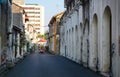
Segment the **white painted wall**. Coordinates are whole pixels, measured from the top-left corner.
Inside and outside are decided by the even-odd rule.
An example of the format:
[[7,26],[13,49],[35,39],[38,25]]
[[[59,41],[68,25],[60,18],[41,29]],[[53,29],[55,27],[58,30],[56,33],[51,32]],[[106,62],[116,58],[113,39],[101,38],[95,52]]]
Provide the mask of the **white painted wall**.
[[117,0],[117,5],[116,9],[117,9],[116,15],[119,15],[116,17],[117,23],[116,32],[118,36],[117,38],[118,42],[117,40],[117,45],[116,50],[117,48],[116,52],[118,52],[117,57],[117,66],[116,77],[120,77],[120,72],[119,74],[120,68],[120,17],[119,12],[120,14],[120,7],[119,9],[120,5],[120,0]]
[[79,33],[78,31],[79,37],[79,45],[78,49],[79,47],[79,53],[78,51],[79,55],[78,57],[81,64],[82,60],[82,44],[81,46],[82,40],[82,23],[80,23],[79,28]]
[[[82,15],[81,15],[78,17],[79,14],[83,14],[81,12],[82,8],[80,7],[78,8],[81,8],[77,10],[79,11],[74,11],[72,12],[67,16],[66,17],[64,20],[66,22],[62,23],[64,24],[62,25],[66,27],[61,27],[61,31],[63,28],[65,31],[65,37],[61,37],[61,43],[62,41],[62,39],[65,38],[64,44],[62,43],[61,44],[61,48],[60,46],[61,52],[62,53],[64,52],[61,50],[64,50],[65,53],[65,50],[64,49],[66,48],[62,45],[65,45],[67,46],[66,51],[67,56],[69,59],[73,59],[72,60],[77,62],[80,63],[81,55],[80,57],[81,53],[81,39],[80,39],[82,35],[81,31],[80,22],[82,22]],[[76,32],[76,27],[75,27],[76,25],[78,30]],[[76,39],[77,36],[78,39]],[[66,53],[62,54],[65,55],[65,54]],[[62,30],[61,33],[62,35]],[[68,34],[67,32],[68,30]]]
[[[119,37],[117,36],[120,36],[120,14],[119,16],[120,8],[119,10],[120,4],[120,0],[91,0],[90,5],[90,24],[89,22],[90,28],[90,33],[89,40],[86,33],[88,32],[86,27],[85,31],[85,35],[83,35],[83,26],[86,26],[82,24],[82,8],[83,7],[79,6],[78,14],[75,10],[71,12],[70,13],[66,19],[62,19],[67,22],[65,23],[64,21],[63,26],[65,26],[66,27],[61,27],[61,31],[63,28],[65,32],[66,30],[66,35],[62,37],[61,36],[61,41],[64,37],[65,38],[67,39],[62,42],[64,43],[61,43],[61,51],[62,55],[66,54],[62,52],[65,52],[64,47],[64,45],[67,45],[67,52],[68,58],[75,61],[79,63],[81,60],[81,58],[84,63],[87,63],[87,60],[89,60],[89,67],[94,70],[95,68],[96,70],[96,66],[98,66],[98,70],[102,73],[105,73],[109,71],[110,61],[110,48],[113,48],[109,46],[110,42],[108,41],[110,40],[109,37],[110,32],[109,29],[110,28],[109,23],[105,23],[109,21],[105,20],[109,17],[105,16],[104,17],[104,12],[106,7],[109,5],[112,16],[112,36],[112,44],[116,45],[115,46],[115,48],[111,50],[114,51],[114,52],[111,58],[112,58],[112,67],[113,77],[120,77],[119,70],[120,72],[120,65],[119,67],[120,62],[119,49]],[[90,41],[90,50],[89,54],[87,53],[86,40],[87,39]],[[83,50],[81,53],[81,42],[83,42]],[[94,15],[96,14],[98,23],[96,23],[96,18],[94,18]],[[77,24],[78,31],[76,30],[76,26]],[[87,55],[89,55],[89,59],[87,59]],[[80,38],[78,39],[77,40],[77,35]],[[73,31],[72,33],[72,29],[73,27]],[[97,65],[97,61],[98,59],[98,63]],[[80,39],[83,38],[83,40]],[[108,15],[107,13],[106,15]],[[81,26],[80,24],[81,22]],[[68,30],[68,34],[67,32]]]
[[[7,14],[8,12],[8,17],[7,15],[8,19],[7,17],[8,21],[7,19],[8,32],[12,32],[13,24],[13,20],[12,7],[10,2],[8,0],[8,8],[9,6],[8,10]],[[12,34],[9,34],[8,37],[9,37],[8,40],[8,45],[6,49],[7,51],[7,58],[8,62],[11,62],[12,64],[13,60],[13,56],[12,43]]]
[[88,57],[88,41],[87,43],[88,39],[88,22],[86,22],[85,25],[85,31],[83,35],[83,45],[82,50],[83,48],[82,55],[82,61],[85,66],[87,65]]
[[[118,2],[117,1],[117,0],[112,1],[114,0],[92,0],[90,8],[90,27],[92,27],[92,22],[94,14],[96,14],[98,18],[98,58],[99,62],[98,67],[99,65],[99,70],[102,72],[108,71],[109,62],[108,58],[109,60],[109,53],[107,52],[111,51],[107,48],[109,48],[108,44],[106,48],[104,45],[105,45],[104,43],[106,42],[107,43],[105,44],[109,43],[108,33],[107,35],[106,32],[107,30],[109,34],[108,26],[104,26],[108,24],[103,23],[105,22],[104,21],[106,22],[106,19],[105,21],[103,14],[106,6],[109,6],[111,10],[112,16],[112,44],[113,42],[116,46],[117,45],[116,42],[117,44],[116,40],[117,42],[116,36],[117,38],[116,33],[117,33],[116,30],[116,25],[117,25],[116,21],[117,13],[116,14],[117,10],[116,7]],[[117,56],[116,57],[117,51],[116,53],[116,49],[115,47],[115,51],[112,58],[112,63],[113,69],[112,67],[114,77],[120,77],[115,73],[119,70],[116,70],[117,66],[116,64],[117,62],[116,58]],[[102,41],[103,39],[104,41]]]
[[98,19],[96,13],[93,17],[92,23],[91,24],[93,25],[90,25],[90,39],[89,37],[90,41],[90,46],[89,59],[89,64],[90,68],[94,69],[95,70],[96,70],[96,66],[99,66],[97,65],[98,59]]
[[[85,32],[84,36],[83,34],[83,27],[86,25],[82,25],[83,21],[82,20],[82,10],[81,6],[79,6],[78,13],[74,10],[71,12],[66,16],[65,17],[67,18],[62,20],[67,22],[65,23],[64,21],[63,26],[65,26],[66,27],[61,27],[61,31],[63,28],[66,33],[66,36],[61,37],[61,41],[64,37],[67,40],[63,41],[65,43],[61,43],[61,51],[62,55],[66,54],[62,52],[65,52],[64,47],[64,45],[67,45],[67,52],[68,58],[79,63],[81,60],[85,63],[89,62],[89,67],[94,70],[95,68],[96,70],[96,66],[98,66],[98,70],[102,73],[105,73],[109,71],[110,61],[110,51],[109,32],[110,34],[109,28],[109,24],[105,23],[108,21],[105,19],[109,17],[104,18],[106,17],[103,15],[106,7],[109,6],[111,11],[112,17],[112,44],[115,44],[115,49],[113,50],[114,52],[113,56],[111,57],[112,59],[112,67],[113,77],[120,77],[119,70],[120,72],[120,65],[119,67],[120,61],[120,57],[118,52],[119,48],[118,44],[119,40],[120,32],[120,14],[119,16],[120,8],[119,10],[120,4],[120,0],[90,0],[90,18],[89,22],[91,23],[87,24],[90,26],[90,33],[89,38],[87,32],[88,32],[86,27]],[[90,51],[88,55],[87,51],[87,47],[86,40],[88,39],[90,43],[90,47],[89,49]],[[98,20],[96,22],[94,19],[94,15],[96,14]],[[83,42],[83,50],[81,53],[81,42]],[[78,32],[76,29],[76,24],[77,26]],[[77,40],[77,35],[80,38],[78,39]],[[87,59],[87,56],[89,56],[89,59]],[[98,59],[98,63],[97,65],[97,61]],[[83,40],[80,39],[83,38]],[[81,22],[81,26],[80,24]],[[72,30],[73,28],[73,32]],[[90,61],[87,61],[88,60]]]

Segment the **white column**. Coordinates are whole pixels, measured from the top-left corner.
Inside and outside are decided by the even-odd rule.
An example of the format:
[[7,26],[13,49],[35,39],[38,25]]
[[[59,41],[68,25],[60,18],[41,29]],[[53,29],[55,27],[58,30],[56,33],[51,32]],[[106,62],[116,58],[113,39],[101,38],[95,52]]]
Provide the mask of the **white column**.
[[72,59],[72,17],[70,20],[70,59]]
[[13,55],[12,44],[12,34],[9,35],[8,47],[7,52],[7,56],[8,64],[11,63],[9,64],[13,63],[13,59],[14,59]]
[[76,53],[76,57],[78,64],[79,62],[80,54],[79,47],[80,49],[79,42],[80,44],[79,40],[79,36],[78,33],[79,35],[78,31],[79,33],[78,29],[79,27],[77,25],[76,36],[76,50],[77,48]]
[[[68,49],[69,47],[68,51],[69,49],[68,56],[70,59],[70,28],[68,30],[68,39],[69,43],[68,41]],[[68,20],[68,27],[70,27],[70,18]]]
[[17,56],[15,57],[19,58],[20,56],[20,46],[19,48],[20,44],[20,34],[18,32],[17,37]]
[[69,49],[70,47],[69,51],[70,49],[69,53],[69,57],[71,60],[71,30],[70,28],[69,37]]
[[23,53],[24,47],[22,47],[21,50],[21,57],[22,59],[23,55],[24,51]]
[[80,24],[79,31],[79,35],[78,33],[79,37],[79,51],[78,55],[79,53],[79,59],[81,63],[82,60],[82,50],[81,52],[82,46],[81,47],[82,39],[82,24]]
[[[8,37],[8,41],[7,45],[8,43],[7,50],[7,63],[9,67],[9,64],[13,64],[13,58],[12,45],[12,34],[9,34]],[[11,33],[12,32],[12,28],[13,24],[12,22],[14,21],[12,21],[13,19],[12,15],[13,17],[12,13],[11,2],[10,4],[9,0],[8,1],[8,7],[7,5],[8,9],[7,15],[8,19],[7,17],[8,21],[7,19],[8,32]]]
[[75,26],[75,60],[77,63],[77,55],[78,49],[77,47],[78,45],[77,46],[78,42],[77,44],[78,40],[77,35],[77,30]]
[[87,65],[88,55],[88,49],[87,45],[88,45],[87,41],[88,37],[88,25],[86,23],[85,30],[83,37],[83,46],[82,57],[83,55],[82,60],[85,66]]
[[15,46],[13,46],[13,55],[12,56],[14,61],[15,59]]
[[74,60],[74,35],[73,32],[74,34],[74,29],[72,27],[72,60]]
[[[23,46],[23,55],[26,53],[26,44]],[[38,48],[37,48],[38,49]],[[38,51],[38,50],[37,50]]]
[[[78,32],[77,34],[78,30],[78,24],[77,15],[77,11],[75,11],[75,17],[74,15],[75,25],[74,23],[75,27],[75,42],[74,40],[75,44],[75,48],[74,46],[75,50],[75,61],[78,62],[78,55],[77,57],[78,49],[78,41],[79,43],[78,38]],[[77,29],[76,30],[76,28],[77,28]]]
[[74,40],[73,38],[74,46],[74,61],[76,61],[76,51],[77,53],[76,48],[76,30],[74,26],[74,31],[73,36]]
[[68,41],[69,43],[68,38],[68,29],[67,32],[67,36],[66,34],[67,38],[66,41],[67,41],[66,45],[67,55],[66,55],[68,58],[68,51],[69,53],[68,48]]
[[96,18],[94,17],[92,24],[90,27],[90,50],[89,55],[90,53],[89,60],[89,66],[94,70],[96,70],[96,66],[98,66],[98,62],[97,64],[98,58],[98,32],[97,25],[98,27],[97,22],[97,16]]
[[74,57],[74,61],[76,61],[76,28],[75,30],[76,25],[76,21],[77,21],[75,17],[76,13],[77,12],[74,12],[73,17],[73,22],[74,20],[73,27],[74,25],[73,29],[74,27],[73,35],[73,39],[74,49],[73,53],[74,51],[73,59]]
[[70,40],[69,36],[70,34],[68,29],[68,59],[70,56]]
[[72,45],[71,41],[72,43],[71,38],[71,29],[70,27],[70,32],[69,36],[70,46],[69,44],[70,50],[69,54],[70,52],[70,60],[72,57],[71,55],[72,51],[72,47],[71,43]]
[[87,49],[86,46],[87,48],[86,43],[85,33],[84,32],[83,38],[82,51],[82,60],[83,64],[86,64],[86,53]]
[[72,36],[71,34],[72,42],[72,60],[74,60],[74,28],[73,27],[74,23],[73,20],[74,22],[73,17],[74,15],[72,13]]
[[61,24],[60,33],[60,55],[62,55],[62,37],[63,39],[62,34],[61,28],[62,30],[62,26]]

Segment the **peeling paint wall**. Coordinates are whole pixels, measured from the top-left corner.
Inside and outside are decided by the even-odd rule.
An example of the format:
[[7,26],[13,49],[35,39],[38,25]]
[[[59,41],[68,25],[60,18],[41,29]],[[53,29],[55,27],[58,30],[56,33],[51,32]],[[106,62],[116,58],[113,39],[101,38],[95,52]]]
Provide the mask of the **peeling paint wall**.
[[[64,43],[61,43],[61,51],[62,55],[66,54],[62,52],[68,51],[67,52],[67,58],[68,58],[78,63],[80,63],[86,66],[87,64],[89,68],[95,71],[100,71],[101,74],[106,75],[111,75],[114,77],[120,77],[119,71],[120,69],[120,65],[119,67],[120,61],[120,14],[119,16],[120,8],[119,10],[120,4],[120,0],[90,0],[89,5],[84,7],[86,8],[83,10],[82,6],[80,4],[78,8],[72,9],[67,15],[62,18],[64,18],[63,21],[64,22],[62,28],[61,26],[61,31],[63,28],[65,32],[65,36],[64,37],[60,37],[61,39],[65,38]],[[83,18],[83,13],[85,13],[85,18]],[[85,24],[87,18],[88,22],[88,24]],[[67,48],[63,47],[66,46],[67,46]],[[78,11],[75,10],[77,9]],[[77,25],[77,30],[76,28]],[[109,10],[108,8],[109,6]],[[84,12],[82,11],[86,11]],[[66,27],[63,27],[64,26]]]
[[[62,30],[64,29],[65,33],[65,36],[61,36],[60,35],[61,41],[61,47],[60,45],[61,53],[60,51],[61,55],[65,56],[66,54],[66,57],[70,59],[79,63],[80,63],[81,59],[81,56],[79,55],[83,55],[81,53],[81,39],[82,33],[81,29],[82,31],[81,26],[83,25],[79,23],[82,23],[82,18],[81,20],[82,16],[80,15],[79,17],[79,14],[83,14],[81,12],[82,9],[80,5],[78,8],[80,9],[77,10],[72,12],[68,15],[66,17],[65,16],[63,20],[65,21],[62,23],[63,25],[61,28],[61,33],[60,34],[62,35],[63,34]],[[77,30],[76,28],[77,26]],[[64,44],[63,42],[64,40]]]
[[98,19],[96,13],[93,17],[92,24],[91,22],[90,29],[90,34],[89,38],[90,42],[90,47],[89,60],[89,64],[90,68],[91,68],[95,70],[99,69],[98,68]]
[[11,14],[9,11],[11,10],[11,6],[9,2],[9,1],[4,2],[6,3],[1,3],[0,6],[0,30],[1,44],[1,48],[0,53],[1,51],[1,58],[0,56],[1,62],[0,61],[1,64],[5,63],[8,56],[7,54],[7,50],[9,46],[8,47],[9,40],[8,42],[8,37],[7,33],[9,29],[10,26],[9,23],[11,20],[11,18],[9,17]]
[[115,77],[120,77],[120,71],[119,73],[120,69],[120,14],[119,16],[120,10],[120,0],[117,0],[118,5],[117,3],[117,11],[118,9],[117,14],[118,15],[116,19],[119,21],[117,21],[118,25],[117,23],[118,26],[116,31],[118,32],[118,42],[117,40],[118,46],[117,51],[118,53],[117,62],[118,60],[117,64],[118,68],[117,66],[117,74],[116,72],[117,76]]
[[[97,63],[98,67],[98,70],[103,73],[109,72],[113,73],[111,75],[113,74],[113,77],[119,77],[116,72],[118,71],[117,68],[117,64],[116,66],[117,61],[116,57],[117,58],[116,46],[117,48],[116,44],[117,45],[116,41],[117,41],[116,37],[118,36],[116,36],[117,32],[116,34],[117,24],[116,22],[117,18],[116,20],[117,14],[117,0],[114,1],[110,0],[92,0],[91,4],[90,5],[90,26],[91,28],[89,29],[92,29],[92,26],[94,14],[96,14],[98,18],[98,65]],[[111,35],[110,32],[110,26],[109,15],[108,17],[109,12],[105,12],[107,13],[106,16],[104,12],[107,11],[104,9],[108,6],[110,9],[112,18],[111,19]],[[113,47],[113,43],[115,47],[114,50],[110,48]],[[111,36],[111,44],[110,41],[110,34]],[[92,68],[92,66],[90,63],[90,67]],[[92,39],[92,37],[88,37],[91,39]],[[92,55],[94,54],[90,54],[90,56]],[[111,69],[110,71],[110,67],[111,65]],[[91,31],[90,34],[91,36]],[[93,55],[92,57],[94,57]],[[109,23],[106,23],[107,22]]]

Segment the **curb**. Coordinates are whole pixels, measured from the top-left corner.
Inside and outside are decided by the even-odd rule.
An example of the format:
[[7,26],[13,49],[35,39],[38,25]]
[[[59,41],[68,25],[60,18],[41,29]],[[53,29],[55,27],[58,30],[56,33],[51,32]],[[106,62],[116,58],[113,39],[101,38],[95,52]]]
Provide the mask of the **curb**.
[[8,68],[7,68],[6,64],[2,64],[0,67],[0,77],[4,77],[4,75],[8,72]]

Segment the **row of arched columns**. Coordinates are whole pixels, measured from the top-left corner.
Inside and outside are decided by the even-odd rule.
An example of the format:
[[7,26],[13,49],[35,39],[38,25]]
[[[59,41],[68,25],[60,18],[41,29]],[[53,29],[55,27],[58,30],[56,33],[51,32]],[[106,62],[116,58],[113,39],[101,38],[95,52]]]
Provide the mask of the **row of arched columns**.
[[[78,21],[80,16],[77,16],[80,14],[80,11],[73,11],[72,14],[69,15],[69,18],[67,15],[65,22],[62,24],[61,31],[64,27],[64,35],[59,38],[61,38],[60,47],[61,50],[60,51],[61,55],[63,55],[68,58],[79,63],[83,64],[85,66],[89,67],[94,70],[96,71],[109,72],[111,71],[112,63],[111,49],[112,41],[112,28],[111,30],[112,24],[112,16],[111,11],[109,6],[105,6],[107,7],[104,9],[102,20],[102,25],[100,25],[102,29],[98,29],[98,24],[99,20],[97,14],[93,14],[92,21],[89,25],[89,20],[85,20],[85,25],[83,25],[82,21]],[[101,30],[101,34],[98,39],[98,34],[100,31]],[[102,49],[98,50],[98,48],[99,47]],[[100,43],[97,42],[101,41],[100,42]],[[80,7],[79,9],[81,9]],[[77,12],[79,13],[77,14]],[[98,40],[99,39],[101,40]]]

